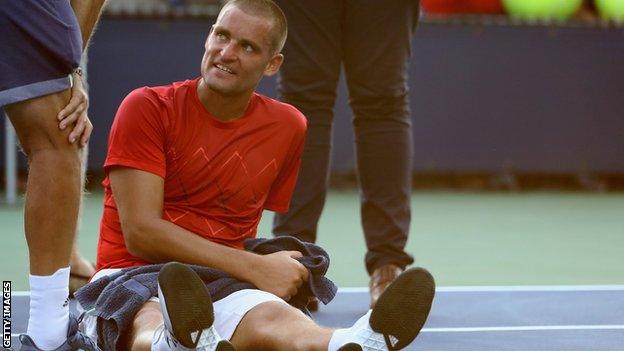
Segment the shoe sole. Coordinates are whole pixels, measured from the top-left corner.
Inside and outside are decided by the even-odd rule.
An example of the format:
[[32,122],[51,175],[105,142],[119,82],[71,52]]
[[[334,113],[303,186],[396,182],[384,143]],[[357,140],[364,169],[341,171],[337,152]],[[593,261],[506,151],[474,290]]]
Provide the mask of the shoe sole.
[[171,331],[173,335],[184,347],[195,349],[200,338],[198,333],[211,327],[214,321],[214,315],[212,301],[209,293],[204,283],[194,271],[185,265],[172,261],[161,268],[158,278],[159,297],[166,327]]
[[382,294],[372,312],[370,319],[370,326],[374,331],[383,335],[389,351],[399,350],[407,346],[416,338],[426,321],[429,314],[435,293],[435,283],[431,274],[423,268],[412,268],[402,273]]
[[347,344],[338,349],[338,351],[362,351],[362,347],[359,345],[355,343],[351,343]]

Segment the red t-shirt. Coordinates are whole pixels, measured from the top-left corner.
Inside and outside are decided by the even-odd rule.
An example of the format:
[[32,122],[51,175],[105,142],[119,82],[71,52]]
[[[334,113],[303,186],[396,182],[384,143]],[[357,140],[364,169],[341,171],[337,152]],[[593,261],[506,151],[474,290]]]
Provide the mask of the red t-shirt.
[[[146,171],[164,178],[164,197],[163,218],[211,241],[233,247],[242,248],[244,239],[255,237],[263,208],[283,213],[287,211],[298,173],[306,129],[306,119],[298,110],[291,106],[258,94],[254,94],[244,116],[231,122],[221,122],[206,111],[197,97],[197,79],[154,88],[144,87],[133,91],[124,100],[119,108],[110,132],[107,158],[104,167],[107,174],[111,167],[122,166]],[[97,269],[116,268],[148,264],[143,260],[130,254],[126,248],[114,198],[108,177],[102,183],[105,191],[103,216],[101,220],[97,257]]]

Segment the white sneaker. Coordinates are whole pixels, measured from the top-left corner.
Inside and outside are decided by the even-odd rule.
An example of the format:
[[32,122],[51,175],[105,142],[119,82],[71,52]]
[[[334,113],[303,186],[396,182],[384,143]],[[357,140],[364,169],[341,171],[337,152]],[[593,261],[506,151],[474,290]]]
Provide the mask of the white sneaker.
[[163,338],[173,351],[197,350],[204,351],[235,351],[234,347],[226,340],[220,337],[213,325],[214,319],[213,305],[207,289],[200,277],[188,266],[175,262],[171,262],[162,267],[158,277],[158,287],[159,299],[165,325],[155,332],[154,345]]
[[362,317],[350,328],[345,330],[347,343],[338,350],[341,351],[391,351],[400,350],[408,346],[416,337],[425,323],[431,308],[435,292],[435,284],[433,278],[429,272],[422,268],[412,268],[402,273],[384,292],[380,297],[375,307]]
[[388,351],[383,335],[372,330],[370,323],[370,317],[373,310],[369,310],[368,313],[361,317],[349,330],[351,334],[348,339],[350,343],[340,348],[339,351]]

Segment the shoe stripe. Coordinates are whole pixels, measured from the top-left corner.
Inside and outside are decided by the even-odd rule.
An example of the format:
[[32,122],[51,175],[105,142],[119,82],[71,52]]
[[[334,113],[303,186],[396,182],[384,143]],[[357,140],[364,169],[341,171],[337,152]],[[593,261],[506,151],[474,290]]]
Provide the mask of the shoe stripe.
[[196,344],[198,343],[200,336],[201,338],[201,332],[203,331],[199,330],[201,331],[195,331],[191,332],[191,338],[193,343]]
[[388,337],[391,343],[392,347],[395,347],[396,345],[399,341],[400,340],[396,337],[392,335],[388,335]]

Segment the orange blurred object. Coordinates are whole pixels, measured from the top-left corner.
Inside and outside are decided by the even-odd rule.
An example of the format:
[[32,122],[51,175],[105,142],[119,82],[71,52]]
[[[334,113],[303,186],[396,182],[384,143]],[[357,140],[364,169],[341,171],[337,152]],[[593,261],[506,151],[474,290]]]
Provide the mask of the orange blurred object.
[[425,13],[432,14],[447,14],[470,13],[487,13],[491,14],[496,13],[503,13],[503,9],[501,0],[421,0],[421,6]]

